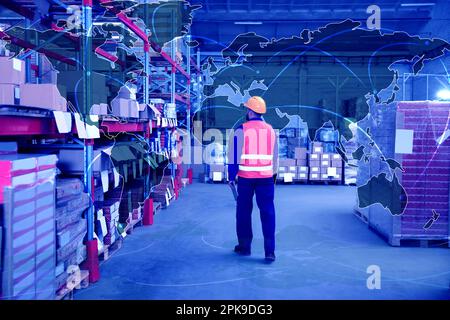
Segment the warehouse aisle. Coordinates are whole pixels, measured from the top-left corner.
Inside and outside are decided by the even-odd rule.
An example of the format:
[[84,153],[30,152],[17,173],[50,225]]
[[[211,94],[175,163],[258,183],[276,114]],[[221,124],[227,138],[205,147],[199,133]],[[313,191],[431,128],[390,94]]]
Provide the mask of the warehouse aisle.
[[[155,216],[155,224],[150,227],[141,227],[125,240],[122,248],[109,260],[101,265],[101,280],[76,294],[75,299],[418,299],[450,299],[450,250],[443,248],[391,248],[352,214],[355,198],[355,188],[342,186],[278,186],[276,190],[277,224],[277,260],[272,266],[263,262],[262,237],[258,214],[254,211],[254,230],[255,238],[252,257],[240,257],[231,252],[235,244],[234,219],[234,202],[228,187],[220,184],[210,185],[197,183],[183,190],[180,199]],[[367,267],[373,264],[379,265],[382,273],[381,290],[368,290],[366,286]]]

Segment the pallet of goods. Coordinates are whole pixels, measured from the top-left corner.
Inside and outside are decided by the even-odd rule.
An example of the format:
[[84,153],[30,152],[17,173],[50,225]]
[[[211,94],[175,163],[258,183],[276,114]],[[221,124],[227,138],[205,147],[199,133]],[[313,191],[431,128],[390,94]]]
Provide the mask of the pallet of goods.
[[56,240],[57,245],[56,268],[55,274],[56,276],[56,287],[57,295],[61,295],[67,288],[68,279],[73,269],[78,267],[86,258],[86,248],[84,241],[87,230],[87,224],[86,220],[83,216],[85,211],[90,205],[89,195],[83,192],[84,187],[82,181],[77,178],[58,178],[56,185]]
[[[383,159],[370,164],[370,181],[376,179],[381,180],[385,175],[395,189],[390,192],[385,204],[388,210],[380,206],[369,206],[367,217],[369,226],[387,239],[392,246],[399,246],[406,242],[413,242],[421,245],[442,244],[448,244],[449,236],[450,152],[450,139],[446,138],[446,134],[450,103],[446,102],[418,101],[414,102],[399,102],[394,108],[396,112],[392,115],[384,115],[383,127],[386,121],[390,124],[386,130],[378,132],[376,125],[371,129],[372,137],[383,152]],[[378,173],[387,160],[393,168],[389,176],[386,172],[374,177],[372,176]],[[374,189],[369,200],[377,202],[379,192]]]
[[52,155],[18,154],[0,155],[1,232],[4,246],[1,251],[2,277],[2,284],[1,293],[2,299],[39,299],[44,300],[53,299],[55,294],[55,263],[56,252],[55,229],[55,192],[56,156]]

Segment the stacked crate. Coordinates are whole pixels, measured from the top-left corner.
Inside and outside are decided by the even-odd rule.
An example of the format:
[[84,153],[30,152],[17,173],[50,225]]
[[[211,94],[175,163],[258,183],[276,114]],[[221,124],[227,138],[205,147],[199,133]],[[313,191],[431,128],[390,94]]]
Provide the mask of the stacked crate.
[[68,277],[72,267],[74,266],[78,267],[86,258],[86,248],[83,242],[87,231],[87,223],[83,216],[84,212],[90,205],[89,195],[83,192],[83,185],[80,179],[74,178],[57,179],[56,190],[56,232],[57,246],[56,269],[56,288],[58,292],[66,287]]

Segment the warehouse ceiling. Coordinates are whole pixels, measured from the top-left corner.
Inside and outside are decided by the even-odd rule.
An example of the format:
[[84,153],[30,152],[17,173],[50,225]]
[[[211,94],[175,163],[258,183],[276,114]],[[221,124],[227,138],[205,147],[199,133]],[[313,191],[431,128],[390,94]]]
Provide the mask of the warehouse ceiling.
[[[190,4],[198,4],[203,7],[195,11],[195,16],[191,31],[200,43],[202,51],[207,52],[219,51],[229,44],[237,35],[248,32],[254,32],[269,39],[295,36],[300,34],[303,29],[309,29],[313,30],[324,26],[329,23],[351,19],[360,22],[364,28],[369,15],[366,11],[368,7],[374,3],[372,0],[344,0],[340,1],[332,0],[327,1],[307,0],[302,1],[288,0],[190,0]],[[450,1],[444,0],[380,0],[375,3],[381,8],[381,26],[383,32],[405,31],[412,35],[419,35],[423,37],[435,37],[448,38],[448,29],[450,6]],[[47,12],[54,15],[62,14],[66,11],[61,5],[81,4],[81,0],[2,0],[3,6],[17,6],[25,10],[30,8],[34,11]],[[18,14],[0,7],[2,17],[8,16],[22,18]],[[355,49],[365,49],[356,47]]]
[[[278,38],[299,35],[304,28],[316,29],[329,23],[349,19],[360,21],[364,26],[369,15],[366,10],[375,1],[367,0],[320,1],[308,0],[303,1],[285,0],[191,0],[192,4],[201,4],[202,8],[196,12],[192,33],[196,35],[226,44],[233,40],[239,34],[252,31],[268,38]],[[396,1],[389,0],[375,2],[381,9],[382,28],[385,32],[402,31],[423,36],[446,36],[448,23],[449,2],[445,0],[433,1],[418,1],[408,0]],[[213,50],[212,42],[205,41],[204,45],[206,50],[209,44]]]

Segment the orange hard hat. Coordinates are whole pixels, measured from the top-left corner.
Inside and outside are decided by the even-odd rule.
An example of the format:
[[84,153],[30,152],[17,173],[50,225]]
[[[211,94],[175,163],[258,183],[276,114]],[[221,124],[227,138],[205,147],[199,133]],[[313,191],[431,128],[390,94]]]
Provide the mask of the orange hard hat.
[[244,105],[244,106],[255,112],[259,114],[265,114],[266,112],[266,104],[263,98],[262,98],[258,96],[252,96]]

